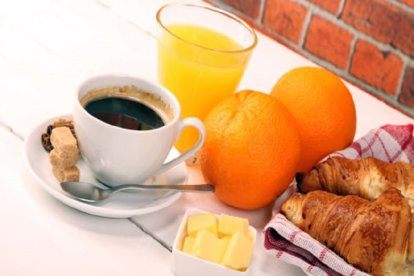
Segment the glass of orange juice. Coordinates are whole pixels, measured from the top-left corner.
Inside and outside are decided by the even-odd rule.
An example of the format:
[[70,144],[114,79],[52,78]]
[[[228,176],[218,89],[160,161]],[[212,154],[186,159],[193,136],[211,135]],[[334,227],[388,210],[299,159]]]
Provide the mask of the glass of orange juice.
[[[244,21],[225,11],[212,7],[181,3],[172,3],[164,6],[159,9],[156,16],[157,22],[158,68],[158,76],[160,83],[176,95],[182,108],[181,113],[182,117],[194,116],[204,120],[206,116],[213,106],[226,97],[234,93],[239,83],[253,50],[257,43],[257,37],[253,29],[248,26]],[[192,147],[196,143],[199,133],[194,129],[186,128],[174,146],[182,152]]]

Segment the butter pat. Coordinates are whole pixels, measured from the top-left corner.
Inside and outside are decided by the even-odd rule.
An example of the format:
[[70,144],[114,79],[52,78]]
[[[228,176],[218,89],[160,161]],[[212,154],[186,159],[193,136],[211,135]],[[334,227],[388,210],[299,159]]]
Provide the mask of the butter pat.
[[247,219],[228,215],[225,214],[221,214],[218,220],[218,232],[223,235],[232,235],[239,232],[247,237],[249,236],[249,222]]
[[249,265],[252,257],[253,251],[253,242],[248,237],[238,232],[231,237],[223,258],[222,264],[233,269],[240,270],[245,270]]
[[195,238],[193,237],[186,236],[188,237],[185,237],[183,244],[182,251],[188,253],[188,254],[192,254],[192,250],[194,246],[194,244]]
[[188,218],[187,227],[187,232],[190,237],[195,237],[198,231],[204,229],[210,232],[216,236],[217,236],[217,220],[215,215],[213,214],[198,214],[196,215],[192,215]]
[[219,239],[219,250],[221,253],[220,259],[219,263],[221,263],[222,260],[227,249],[230,239],[229,235]]
[[192,251],[193,255],[206,260],[217,263],[220,263],[225,251],[226,247],[226,243],[221,241],[212,233],[206,229],[202,229],[196,235]]

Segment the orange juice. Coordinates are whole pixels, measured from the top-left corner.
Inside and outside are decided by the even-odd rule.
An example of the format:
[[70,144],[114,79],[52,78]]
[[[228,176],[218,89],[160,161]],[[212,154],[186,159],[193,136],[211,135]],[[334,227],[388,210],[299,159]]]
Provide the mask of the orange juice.
[[[249,58],[251,51],[244,51],[242,46],[232,39],[216,31],[200,26],[188,24],[175,24],[166,26],[166,30],[162,30],[158,38],[158,66],[159,82],[175,94],[179,101],[182,109],[181,114],[182,118],[195,116],[203,120],[211,108],[221,100],[235,92]],[[186,128],[175,145],[179,151],[185,151],[195,144],[198,138],[198,131]]]

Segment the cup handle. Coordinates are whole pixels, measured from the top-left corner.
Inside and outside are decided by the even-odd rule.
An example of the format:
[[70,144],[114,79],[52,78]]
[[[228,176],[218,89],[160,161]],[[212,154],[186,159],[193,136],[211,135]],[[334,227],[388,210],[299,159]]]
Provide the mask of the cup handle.
[[198,140],[194,146],[180,155],[174,159],[168,162],[163,164],[159,170],[154,174],[157,175],[161,174],[189,158],[198,151],[201,147],[205,139],[205,128],[201,120],[197,118],[193,117],[189,117],[178,121],[178,129],[177,136],[175,140],[177,140],[181,133],[184,128],[191,126],[196,128],[199,132],[200,136]]

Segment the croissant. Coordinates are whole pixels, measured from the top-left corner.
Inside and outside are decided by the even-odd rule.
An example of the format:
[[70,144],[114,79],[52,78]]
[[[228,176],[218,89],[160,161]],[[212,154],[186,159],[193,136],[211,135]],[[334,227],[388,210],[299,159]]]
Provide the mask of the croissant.
[[360,160],[352,160],[341,157],[332,157],[314,167],[309,173],[296,175],[299,192],[305,193],[315,190],[325,190],[336,194],[347,195],[357,195],[369,200],[373,200],[390,187],[395,187],[400,191],[407,201],[414,214],[414,169],[410,164],[403,162],[389,163],[373,158],[368,158]]
[[324,191],[314,191],[305,195],[299,194],[292,196],[282,204],[281,211],[287,218],[300,228],[322,243],[326,245],[356,267],[374,275],[414,275],[414,265],[409,262],[407,257],[411,228],[411,221],[410,208],[398,190],[391,187],[372,202],[354,195],[340,196]]

